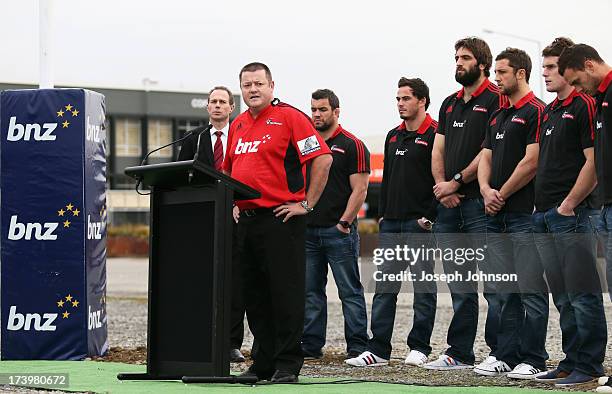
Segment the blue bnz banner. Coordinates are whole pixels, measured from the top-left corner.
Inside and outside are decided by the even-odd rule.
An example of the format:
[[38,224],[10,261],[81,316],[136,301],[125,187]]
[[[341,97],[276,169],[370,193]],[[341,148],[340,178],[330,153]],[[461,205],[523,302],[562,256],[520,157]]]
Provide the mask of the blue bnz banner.
[[7,360],[49,359],[54,360],[75,360],[106,353],[108,349],[106,308],[106,158],[105,104],[103,95],[82,89],[44,89],[36,90],[4,91],[0,95],[0,119],[1,141],[0,147],[1,199],[0,224],[2,233],[0,270],[1,280],[1,358]]

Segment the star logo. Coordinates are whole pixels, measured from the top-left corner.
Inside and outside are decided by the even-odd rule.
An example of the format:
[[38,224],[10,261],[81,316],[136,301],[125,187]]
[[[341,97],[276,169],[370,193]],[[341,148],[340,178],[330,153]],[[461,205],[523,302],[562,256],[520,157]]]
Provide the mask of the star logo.
[[79,111],[75,109],[72,111],[71,112],[73,117],[76,117],[79,113]]
[[56,212],[58,212],[58,216],[64,216],[65,211],[62,209],[61,209]]
[[78,216],[80,212],[78,209],[74,209],[73,212],[72,210],[73,216]]
[[65,106],[66,111],[71,111],[73,107],[71,104],[69,104]]
[[60,308],[63,307],[64,303],[63,299],[61,299],[61,300],[57,302],[57,306]]
[[65,120],[62,124],[62,128],[68,128],[68,127],[70,123],[66,120],[66,122]]
[[67,319],[69,317],[70,313],[71,312],[65,311],[62,314],[62,318],[65,319]]
[[60,109],[61,110],[57,111],[57,117],[63,117],[64,113],[64,111]]
[[70,226],[71,222],[67,220],[63,222],[63,224],[64,228],[68,228]]

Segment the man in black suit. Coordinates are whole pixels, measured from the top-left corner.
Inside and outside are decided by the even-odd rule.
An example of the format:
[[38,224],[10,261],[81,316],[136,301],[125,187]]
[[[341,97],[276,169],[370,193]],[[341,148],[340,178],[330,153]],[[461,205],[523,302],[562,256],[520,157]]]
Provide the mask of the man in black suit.
[[[202,134],[200,137],[198,158],[205,163],[219,170],[226,152],[230,115],[235,107],[233,95],[227,87],[221,86],[215,86],[209,93],[207,109],[211,126],[209,136]],[[183,141],[178,158],[179,161],[184,160],[190,160],[194,158],[198,144],[198,134],[195,134]]]
[[[209,136],[205,133],[200,136],[198,159],[214,168],[219,169],[224,159],[226,150],[230,116],[235,106],[233,95],[227,87],[221,86],[216,86],[209,93],[207,109],[211,126]],[[240,350],[243,341],[244,327],[243,323],[245,311],[244,301],[242,296],[240,280],[241,275],[237,264],[232,264],[232,271],[233,282],[232,297],[230,343],[230,362],[241,362],[246,361]],[[183,141],[178,158],[179,161],[193,159],[198,145],[198,135],[195,134]]]

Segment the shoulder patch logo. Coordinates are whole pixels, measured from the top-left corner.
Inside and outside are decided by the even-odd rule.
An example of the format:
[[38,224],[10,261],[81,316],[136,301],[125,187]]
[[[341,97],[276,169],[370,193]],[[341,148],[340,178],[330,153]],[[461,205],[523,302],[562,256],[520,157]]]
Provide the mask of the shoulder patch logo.
[[397,136],[395,135],[389,139],[389,143],[396,142],[397,140]]
[[494,126],[496,123],[496,119],[498,118],[492,118],[494,119],[490,122],[490,126]]
[[321,149],[321,147],[315,135],[313,135],[304,139],[297,141],[298,149],[299,149],[302,156],[304,156]]
[[446,109],[446,113],[451,113],[453,109],[453,106],[452,105],[450,106]]

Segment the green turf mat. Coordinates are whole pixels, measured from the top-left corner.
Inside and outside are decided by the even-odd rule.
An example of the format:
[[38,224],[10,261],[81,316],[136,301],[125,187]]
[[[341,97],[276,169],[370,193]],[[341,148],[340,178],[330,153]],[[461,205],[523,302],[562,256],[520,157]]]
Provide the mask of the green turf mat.
[[[209,393],[232,393],[236,392],[257,394],[294,392],[299,393],[317,393],[368,394],[375,392],[421,394],[449,394],[453,393],[466,394],[516,394],[520,393],[531,394],[550,394],[552,391],[515,388],[495,387],[430,387],[373,383],[310,385],[277,385],[250,387],[252,386],[225,384],[220,385],[202,384],[194,384],[186,385],[178,381],[117,381],[116,374],[123,372],[145,372],[145,366],[117,363],[86,361],[0,361],[0,374],[15,373],[69,373],[69,387],[60,389],[67,391],[85,391],[101,393],[127,393],[132,394],[157,392],[162,393],[204,392]],[[300,381],[309,383],[330,381],[330,379],[306,378],[300,378]]]

